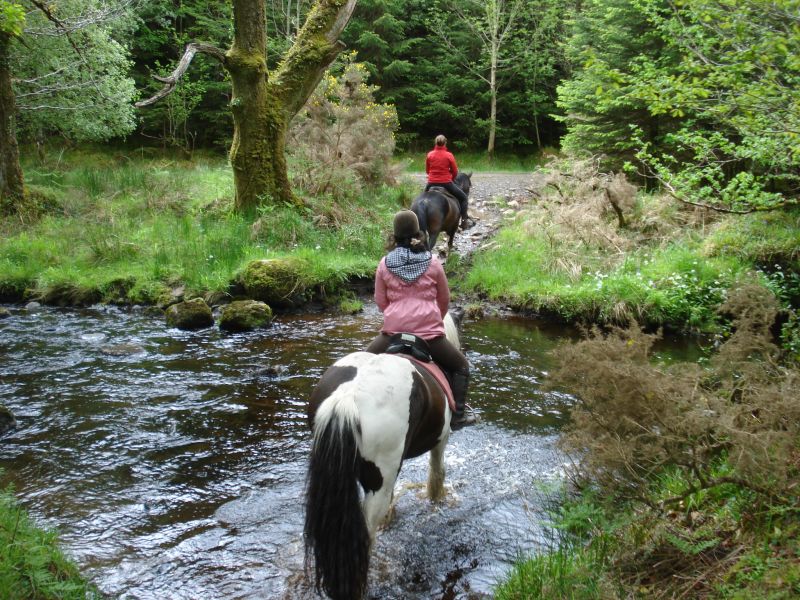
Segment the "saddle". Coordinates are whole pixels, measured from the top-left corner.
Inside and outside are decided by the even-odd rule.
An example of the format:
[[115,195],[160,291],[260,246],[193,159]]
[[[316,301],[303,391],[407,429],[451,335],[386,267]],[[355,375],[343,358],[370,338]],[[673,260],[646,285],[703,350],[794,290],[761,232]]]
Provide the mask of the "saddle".
[[445,198],[454,200],[457,204],[459,202],[457,198],[450,192],[446,188],[435,185],[433,185],[426,191],[431,192],[435,192],[445,196]]
[[413,362],[419,364],[421,368],[427,370],[437,381],[444,391],[451,409],[455,411],[455,402],[452,390],[451,376],[449,372],[433,361],[428,344],[423,338],[409,333],[395,333],[390,338],[389,345],[384,352],[388,354],[400,354],[406,356]]
[[409,333],[395,333],[390,338],[389,345],[385,351],[388,354],[406,354],[422,362],[432,362],[429,346],[423,338]]

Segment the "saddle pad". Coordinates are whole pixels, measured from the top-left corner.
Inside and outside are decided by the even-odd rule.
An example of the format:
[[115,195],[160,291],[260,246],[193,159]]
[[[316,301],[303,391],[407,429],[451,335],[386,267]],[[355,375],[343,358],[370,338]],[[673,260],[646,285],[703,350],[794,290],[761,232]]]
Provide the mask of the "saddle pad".
[[396,356],[401,356],[409,360],[414,363],[420,368],[430,373],[439,384],[445,392],[451,411],[455,412],[455,401],[451,387],[442,369],[433,362],[423,362],[409,355],[403,354],[399,354]]

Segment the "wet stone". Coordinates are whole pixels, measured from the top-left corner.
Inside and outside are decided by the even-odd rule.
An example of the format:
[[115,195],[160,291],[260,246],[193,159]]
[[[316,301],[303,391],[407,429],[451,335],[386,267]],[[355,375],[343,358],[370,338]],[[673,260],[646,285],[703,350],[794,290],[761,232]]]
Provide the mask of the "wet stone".
[[201,329],[213,325],[214,321],[211,309],[201,297],[175,304],[169,307],[166,312],[166,321],[168,326],[177,328],[183,330],[192,330]]
[[235,332],[248,331],[269,326],[272,320],[272,310],[266,303],[253,300],[243,300],[232,302],[222,308],[219,323],[219,328],[223,330]]
[[0,436],[2,436],[16,427],[17,423],[13,413],[9,409],[2,405],[0,405]]

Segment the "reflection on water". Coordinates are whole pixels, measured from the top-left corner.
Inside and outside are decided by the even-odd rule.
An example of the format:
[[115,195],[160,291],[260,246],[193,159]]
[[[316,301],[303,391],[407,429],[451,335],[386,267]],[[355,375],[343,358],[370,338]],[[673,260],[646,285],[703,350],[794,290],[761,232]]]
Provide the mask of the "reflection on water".
[[[5,470],[3,483],[13,482],[22,504],[41,522],[59,528],[67,550],[105,593],[118,598],[297,598],[309,596],[303,587],[302,500],[309,435],[305,418],[305,398],[324,369],[341,355],[363,347],[381,323],[374,306],[357,316],[281,316],[268,331],[227,335],[214,329],[191,333],[165,329],[162,322],[142,312],[107,309],[26,311],[11,307],[13,317],[0,321],[0,401],[15,412],[20,428],[0,441],[0,467]],[[376,541],[370,587],[371,598],[466,598],[486,596],[520,552],[534,552],[542,542],[542,484],[557,479],[563,459],[554,448],[555,435],[566,417],[569,396],[540,390],[540,382],[551,365],[547,354],[559,337],[525,320],[486,319],[467,323],[462,338],[474,371],[471,400],[483,420],[477,425],[454,434],[446,452],[448,498],[437,507],[422,498],[427,472],[427,456],[405,463],[396,492],[396,517]]]

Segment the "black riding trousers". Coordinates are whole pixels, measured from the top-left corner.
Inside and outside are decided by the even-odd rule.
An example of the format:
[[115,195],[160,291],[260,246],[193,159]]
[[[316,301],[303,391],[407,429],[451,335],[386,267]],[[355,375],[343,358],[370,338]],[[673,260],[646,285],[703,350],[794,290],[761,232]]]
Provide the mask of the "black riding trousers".
[[[432,359],[445,370],[454,373],[459,373],[465,375],[469,375],[469,364],[464,354],[457,349],[445,336],[440,336],[426,341],[429,347]],[[388,348],[390,340],[390,336],[381,332],[367,347],[366,351],[376,354],[382,353]]]

